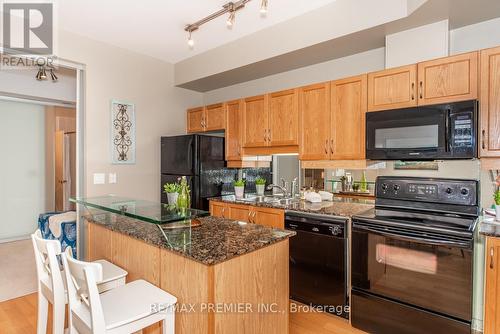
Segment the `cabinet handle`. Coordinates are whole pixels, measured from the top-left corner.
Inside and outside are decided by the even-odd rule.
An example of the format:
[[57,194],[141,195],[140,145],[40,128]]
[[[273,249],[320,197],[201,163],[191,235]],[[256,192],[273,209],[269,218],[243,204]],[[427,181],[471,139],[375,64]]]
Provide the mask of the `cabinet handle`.
[[271,142],[272,135],[271,130],[272,129],[268,129],[268,141]]
[[334,154],[334,139],[331,139],[330,150],[331,154]]
[[223,207],[222,210],[222,218],[225,218],[225,207]]
[[420,99],[423,99],[423,81],[420,81],[419,86],[420,84]]
[[489,264],[490,269],[494,269],[494,248],[492,247],[490,247],[490,266]]
[[255,220],[256,212],[255,210],[252,215],[253,218],[252,223],[255,224]]
[[412,92],[411,99],[414,100],[415,100],[415,83],[413,82],[411,86],[412,88]]
[[486,147],[485,144],[485,140],[486,132],[483,128],[482,132],[482,136],[481,140],[482,142],[481,146],[482,144],[482,148],[484,151]]
[[267,129],[264,129],[264,141],[267,142]]
[[248,219],[249,223],[252,223],[251,216],[252,212],[250,210],[248,213]]
[[325,154],[328,154],[328,144],[329,140],[327,139],[325,143],[325,148],[324,146],[325,150]]

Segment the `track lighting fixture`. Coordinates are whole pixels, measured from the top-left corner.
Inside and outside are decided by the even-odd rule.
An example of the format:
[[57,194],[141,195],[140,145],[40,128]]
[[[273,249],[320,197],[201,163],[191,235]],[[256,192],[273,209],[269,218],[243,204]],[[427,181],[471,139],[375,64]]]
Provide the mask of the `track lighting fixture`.
[[51,68],[50,69],[49,73],[50,71],[51,80],[54,82],[58,81],[58,78],[54,72],[54,70],[55,69]]
[[[229,14],[226,23],[227,27],[231,29],[234,25],[236,13],[239,10],[245,7],[246,4],[252,0],[238,0],[240,1],[226,3],[221,10],[218,11],[194,23],[187,25],[184,30],[188,33],[187,45],[192,49],[194,45],[194,41],[192,38],[192,32],[198,29],[202,25],[217,18],[222,15]],[[266,15],[268,11],[268,0],[261,0],[260,12],[262,16]]]
[[[46,70],[44,66],[39,66],[36,76],[35,75],[36,80],[40,81],[47,80],[47,75]],[[57,82],[58,80],[58,78],[53,68],[52,67],[48,69],[50,74],[52,82]]]
[[189,33],[188,40],[187,42],[189,47],[192,48],[194,47],[194,41],[192,37],[192,31],[190,31],[189,30],[188,35]]
[[228,18],[226,22],[226,24],[228,28],[232,28],[234,24],[235,18],[235,11],[233,11],[235,10],[231,11]]
[[262,0],[261,2],[261,6],[260,11],[261,15],[266,15],[268,10],[268,0]]

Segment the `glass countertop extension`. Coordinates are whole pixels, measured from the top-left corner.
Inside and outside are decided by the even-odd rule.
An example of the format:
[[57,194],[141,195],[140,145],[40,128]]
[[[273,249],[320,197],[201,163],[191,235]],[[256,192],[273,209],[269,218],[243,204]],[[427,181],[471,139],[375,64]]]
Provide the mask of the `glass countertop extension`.
[[163,224],[192,219],[199,217],[208,216],[210,212],[194,209],[180,209],[175,206],[155,202],[108,195],[108,196],[93,197],[87,198],[71,198],[70,201],[84,206],[122,215],[136,219],[156,224]]

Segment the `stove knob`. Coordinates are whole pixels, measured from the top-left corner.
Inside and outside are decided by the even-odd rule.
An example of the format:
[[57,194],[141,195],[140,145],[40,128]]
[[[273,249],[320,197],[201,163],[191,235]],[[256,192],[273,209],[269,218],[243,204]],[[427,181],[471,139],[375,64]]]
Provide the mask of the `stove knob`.
[[395,191],[399,191],[401,187],[399,186],[401,185],[395,184],[393,188],[394,188]]
[[465,188],[462,188],[461,190],[461,194],[465,196],[469,194],[469,190]]
[[339,235],[341,232],[341,228],[338,226],[334,226],[329,228],[333,236],[334,235]]
[[451,187],[450,189],[449,186],[446,190],[447,195],[448,194],[452,194],[453,191]]
[[384,182],[381,186],[384,191],[388,189],[388,185],[385,183]]

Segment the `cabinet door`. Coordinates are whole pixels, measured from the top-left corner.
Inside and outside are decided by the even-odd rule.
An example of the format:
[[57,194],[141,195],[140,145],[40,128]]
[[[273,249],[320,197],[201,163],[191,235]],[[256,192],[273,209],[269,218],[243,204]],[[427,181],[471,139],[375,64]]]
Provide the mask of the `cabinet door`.
[[228,218],[231,219],[239,221],[248,222],[249,222],[249,218],[250,212],[251,207],[247,205],[243,205],[231,204],[228,206],[229,210]]
[[486,269],[485,300],[485,304],[484,334],[496,334],[500,333],[500,272],[499,268],[500,254],[500,238],[487,237],[486,247],[486,261],[485,265]]
[[218,104],[210,105],[205,108],[205,131],[225,130],[225,116],[226,118],[224,106],[222,103]]
[[418,65],[419,95],[419,105],[424,105],[435,104],[477,99],[478,95],[478,52],[463,54],[420,63]]
[[270,140],[270,146],[293,146],[298,145],[299,137],[299,124],[298,101],[298,93],[296,89],[292,89],[284,91],[269,94],[269,123],[268,136]]
[[237,161],[241,160],[241,151],[242,129],[242,121],[243,117],[242,112],[242,108],[243,100],[237,100],[226,103],[226,129],[225,134],[226,156],[226,161]]
[[187,114],[187,132],[190,133],[203,132],[204,130],[204,118],[205,112],[203,107],[200,107],[196,108],[188,109]]
[[251,216],[253,217],[252,222],[258,224],[270,227],[284,229],[284,210],[267,208],[257,207],[252,208],[255,214]]
[[365,159],[365,119],[367,108],[367,75],[363,75],[335,81],[331,83],[331,90],[332,130],[330,147],[331,149],[331,155],[330,159],[348,160]]
[[267,95],[253,97],[244,99],[244,134],[243,147],[263,147],[268,146],[268,110]]
[[228,214],[227,204],[222,202],[212,201],[210,201],[210,215],[216,217],[227,218]]
[[300,131],[300,160],[325,160],[329,159],[330,124],[330,83],[322,83],[314,85],[303,87],[299,89],[299,111],[301,128]]
[[480,106],[481,112],[480,149],[480,157],[500,157],[500,47],[481,51],[481,73]]
[[375,72],[368,74],[368,111],[376,111],[401,108],[412,107],[417,105],[417,90],[416,85],[417,65],[411,65]]

